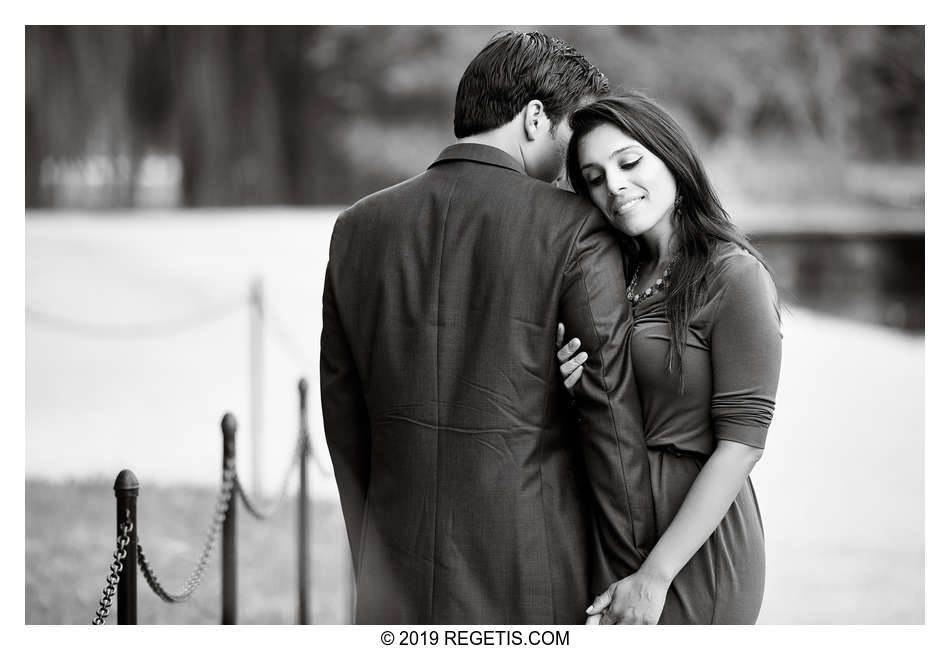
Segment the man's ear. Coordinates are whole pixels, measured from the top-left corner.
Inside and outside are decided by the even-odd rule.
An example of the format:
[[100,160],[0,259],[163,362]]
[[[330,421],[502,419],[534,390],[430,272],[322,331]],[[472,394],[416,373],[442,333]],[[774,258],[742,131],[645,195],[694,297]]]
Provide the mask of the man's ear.
[[548,130],[548,119],[545,113],[543,103],[539,100],[533,99],[523,108],[524,129],[526,137],[529,141],[534,141],[540,135]]

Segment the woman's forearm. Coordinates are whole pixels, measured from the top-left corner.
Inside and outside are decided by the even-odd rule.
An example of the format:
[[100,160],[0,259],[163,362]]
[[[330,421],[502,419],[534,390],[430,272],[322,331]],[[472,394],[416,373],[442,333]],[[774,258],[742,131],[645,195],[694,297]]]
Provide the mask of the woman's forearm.
[[639,571],[661,582],[669,583],[709,537],[722,520],[761,454],[762,450],[741,443],[720,440],[716,449],[699,473],[670,525],[660,538]]

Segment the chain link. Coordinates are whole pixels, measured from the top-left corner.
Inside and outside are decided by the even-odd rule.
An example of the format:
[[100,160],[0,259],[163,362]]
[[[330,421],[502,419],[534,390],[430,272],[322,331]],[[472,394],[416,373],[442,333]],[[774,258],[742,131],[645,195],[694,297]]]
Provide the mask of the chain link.
[[[230,506],[231,498],[235,490],[250,514],[257,519],[266,519],[272,517],[286,500],[294,470],[300,462],[305,462],[312,453],[308,431],[302,430],[298,436],[290,462],[284,474],[281,490],[277,498],[265,508],[257,505],[252,502],[238,479],[234,459],[228,459],[222,472],[222,480],[216,500],[214,513],[200,554],[193,571],[178,592],[174,593],[168,591],[163,587],[148,561],[141,544],[136,542],[137,561],[147,584],[160,599],[168,603],[180,603],[188,600],[203,581],[211,555],[219,537]],[[122,534],[117,539],[117,545],[107,582],[93,624],[100,626],[108,615],[127,553],[126,548],[130,542],[129,533],[133,527],[128,519],[122,526]]]
[[119,575],[124,567],[123,562],[127,556],[126,548],[130,542],[130,534],[133,529],[132,521],[128,519],[121,525],[121,533],[117,538],[117,546],[113,556],[113,561],[110,565],[110,573],[107,579],[107,584],[103,591],[103,596],[100,600],[96,615],[92,621],[92,625],[103,625],[110,612],[119,580]]
[[188,600],[201,583],[204,577],[210,557],[219,536],[228,511],[232,494],[237,482],[236,470],[233,459],[228,459],[222,473],[222,481],[217,498],[214,511],[200,556],[191,575],[185,582],[179,592],[171,593],[163,588],[153,570],[149,564],[141,544],[137,544],[137,559],[147,583],[154,593],[162,600],[168,603],[179,603]]
[[282,479],[282,487],[277,497],[266,507],[254,504],[250,499],[239,479],[236,480],[236,486],[243,505],[253,517],[259,520],[269,519],[280,509],[288,497],[290,481],[299,462],[304,462],[309,450],[309,437],[305,430],[298,435],[291,459]]

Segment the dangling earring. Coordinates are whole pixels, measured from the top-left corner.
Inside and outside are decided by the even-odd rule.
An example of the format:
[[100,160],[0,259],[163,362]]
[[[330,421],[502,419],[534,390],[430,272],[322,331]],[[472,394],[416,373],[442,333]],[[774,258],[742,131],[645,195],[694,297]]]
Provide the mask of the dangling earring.
[[674,211],[677,216],[682,216],[681,203],[682,205],[682,196],[678,194],[677,195],[674,201]]

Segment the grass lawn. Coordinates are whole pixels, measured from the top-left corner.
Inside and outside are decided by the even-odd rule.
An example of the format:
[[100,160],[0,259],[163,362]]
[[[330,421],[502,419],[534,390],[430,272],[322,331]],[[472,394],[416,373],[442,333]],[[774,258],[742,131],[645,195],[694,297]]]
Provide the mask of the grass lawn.
[[[26,484],[26,624],[86,624],[92,620],[104,587],[114,546],[115,505],[111,483],[95,481],[57,483],[29,479]],[[296,502],[291,498],[270,521],[256,522],[240,505],[238,517],[238,622],[250,624],[294,624],[297,610],[296,529]],[[178,591],[197,560],[213,508],[215,491],[209,488],[183,487],[153,487],[142,485],[138,505],[140,539],[150,563],[167,591]],[[311,592],[310,615],[312,623],[345,623],[345,582],[349,580],[348,553],[338,504],[320,500],[311,504]],[[138,585],[138,617],[141,624],[216,624],[220,622],[221,554],[218,542],[204,580],[189,602],[169,605],[155,597],[139,572]],[[106,624],[115,624],[116,613],[114,605]]]

